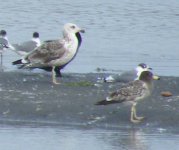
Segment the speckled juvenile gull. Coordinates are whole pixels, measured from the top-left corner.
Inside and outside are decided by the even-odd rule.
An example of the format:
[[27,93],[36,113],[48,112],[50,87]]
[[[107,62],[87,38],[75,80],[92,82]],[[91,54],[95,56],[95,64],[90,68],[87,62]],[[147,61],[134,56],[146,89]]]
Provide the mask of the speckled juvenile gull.
[[136,123],[140,122],[144,117],[137,117],[136,112],[136,106],[138,101],[143,99],[147,97],[151,94],[152,88],[153,87],[152,80],[154,79],[158,80],[159,78],[158,76],[154,76],[152,72],[148,71],[144,71],[139,75],[139,79],[128,83],[121,88],[116,91],[112,93],[107,97],[103,100],[96,103],[96,105],[105,105],[117,103],[128,102],[132,103],[131,112],[131,119],[130,117],[131,122]]
[[106,82],[127,82],[132,81],[138,78],[138,76],[141,72],[146,70],[147,72],[147,70],[152,71],[152,67],[151,69],[147,64],[143,63],[140,63],[134,70],[128,71],[121,74],[110,75],[106,77],[103,79],[105,83]]
[[38,32],[34,32],[32,35],[32,39],[30,41],[26,41],[20,44],[13,44],[13,48],[14,47],[16,51],[15,52],[21,56],[25,56],[26,55],[37,47],[40,46],[41,42],[39,37],[39,33]]
[[23,68],[27,68],[44,67],[52,67],[52,80],[54,84],[58,84],[56,79],[55,72],[55,67],[58,66],[63,66],[67,64],[73,59],[77,52],[78,48],[78,40],[76,34],[76,33],[81,32],[82,32],[83,34],[84,30],[80,28],[76,25],[71,23],[68,23],[64,25],[64,29],[63,31],[64,37],[61,39],[55,40],[51,40],[43,42],[41,46],[38,47],[27,55],[22,59],[13,62],[14,65],[19,64],[23,64]]

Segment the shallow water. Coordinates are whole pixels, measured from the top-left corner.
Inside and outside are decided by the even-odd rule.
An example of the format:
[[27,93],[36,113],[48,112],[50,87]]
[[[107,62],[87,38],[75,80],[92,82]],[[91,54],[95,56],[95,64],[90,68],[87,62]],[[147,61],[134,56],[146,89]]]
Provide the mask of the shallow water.
[[[1,126],[0,131],[0,141],[1,149],[3,146],[3,150],[13,150],[11,149],[17,150],[21,149],[32,150],[57,150],[61,149],[66,150],[77,150],[82,149],[89,150],[93,149],[94,150],[109,150],[113,149],[124,150],[131,150],[129,149],[138,150],[160,150],[158,149],[167,150],[169,149],[176,150],[179,148],[178,141],[179,135],[167,133],[167,131],[161,129],[154,131],[144,131],[140,129],[116,130],[91,129],[79,128],[81,129],[70,127],[55,127],[43,126],[39,127],[33,126],[24,127],[18,126],[14,127],[8,126],[4,126],[6,127]],[[165,133],[165,136],[162,134]]]
[[[18,43],[30,39],[32,32],[37,31],[39,32],[42,40],[55,39],[62,35],[61,34],[62,26],[67,22],[74,22],[86,30],[86,33],[82,35],[83,37],[83,42],[78,55],[74,61],[67,66],[64,71],[71,72],[94,72],[96,68],[104,68],[111,72],[111,71],[120,72],[133,69],[139,63],[143,62],[148,64],[153,67],[157,74],[164,75],[171,75],[178,76],[179,72],[178,57],[179,53],[178,48],[179,34],[178,30],[179,18],[179,2],[174,0],[169,1],[165,0],[139,1],[141,0],[129,1],[120,1],[112,0],[109,2],[104,2],[100,0],[94,1],[86,1],[78,0],[74,2],[70,0],[64,1],[53,0],[51,1],[33,0],[28,2],[21,0],[16,0],[16,2],[5,1],[1,2],[1,17],[0,28],[6,29],[11,43]],[[11,62],[17,58],[16,56],[7,54],[6,65],[11,70]]]
[[[8,0],[1,2],[0,7],[1,13],[0,29],[7,30],[9,39],[11,43],[19,43],[30,39],[32,32],[37,31],[39,32],[42,40],[55,39],[61,36],[61,32],[63,25],[67,22],[74,22],[86,30],[86,32],[83,36],[83,42],[77,56],[64,70],[64,72],[71,72],[84,73],[95,72],[97,68],[101,68],[109,72],[116,72],[120,73],[134,68],[138,63],[143,62],[149,64],[157,74],[166,76],[178,76],[179,72],[179,52],[178,48],[179,34],[179,1],[171,0],[142,0],[129,1],[113,0],[106,2],[99,0],[86,1],[78,0],[74,1],[70,0],[33,0],[29,1],[19,0],[13,1]],[[179,149],[177,127],[173,131],[168,128],[153,127],[133,128],[132,127],[121,129],[102,129],[79,127],[49,126],[45,127],[38,124],[27,126],[22,123],[18,126],[16,121],[10,125],[3,124],[1,120],[0,133],[0,145],[3,150],[17,150],[21,149],[32,150],[42,150],[61,149],[65,150],[92,149],[96,150],[121,149],[152,150],[157,150],[159,149],[166,150],[170,149],[175,150]],[[10,51],[4,52],[4,71],[16,71],[16,67],[12,66],[11,62],[19,58],[17,55]],[[170,109],[169,105],[166,106],[165,114],[172,111],[176,112],[178,105],[177,101],[169,101],[176,107],[174,111]],[[18,99],[13,95],[14,101],[12,102],[21,108],[21,104],[28,104],[27,100],[22,103],[16,102]],[[9,112],[8,107],[11,103],[5,102],[5,111],[1,114],[6,116]],[[9,93],[14,88],[9,82]],[[29,114],[24,113],[22,116],[30,116],[36,114]],[[14,119],[18,119],[19,115],[13,114]],[[31,101],[39,105],[35,98]],[[29,95],[32,93],[26,93],[32,99],[34,95]],[[44,118],[47,116],[42,113],[39,114]],[[151,120],[155,120],[155,116],[151,116]],[[16,94],[21,97],[24,93]],[[5,95],[6,100],[11,96]],[[28,107],[24,108],[23,111],[27,111]],[[34,80],[32,77],[32,81],[36,81],[36,76]],[[26,83],[26,77],[23,82]],[[52,91],[54,87],[50,86]],[[45,84],[49,84],[47,81]],[[40,84],[40,82],[35,83]]]
[[[123,84],[122,82],[118,83],[100,83],[96,82],[96,77],[104,74],[64,74],[60,86],[55,86],[49,82],[50,78],[48,74],[29,72],[4,72],[0,74],[0,138],[0,145],[6,150],[12,150],[12,146],[15,150],[26,147],[27,150],[34,149],[32,150],[40,149],[44,150],[57,149],[78,150],[78,148],[99,150],[108,149],[158,150],[160,148],[168,150],[170,148],[178,150],[179,146],[178,142],[179,132],[178,127],[179,123],[178,116],[179,118],[178,104],[179,100],[178,91],[179,77],[161,77],[160,81],[156,82],[155,90],[150,98],[138,104],[137,111],[139,115],[145,116],[145,119],[140,124],[134,124],[129,121],[130,113],[130,107],[126,105],[121,104],[105,106],[98,106],[94,105],[98,100],[104,98],[105,95]],[[162,97],[160,94],[161,90],[169,90],[173,93],[173,97]],[[89,84],[84,84],[86,80]],[[169,86],[165,86],[167,82]]]

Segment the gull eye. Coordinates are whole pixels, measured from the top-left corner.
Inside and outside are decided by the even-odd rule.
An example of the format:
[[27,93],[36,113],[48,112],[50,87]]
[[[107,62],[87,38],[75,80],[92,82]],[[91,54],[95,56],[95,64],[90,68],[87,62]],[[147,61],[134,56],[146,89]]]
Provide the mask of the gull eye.
[[75,29],[75,26],[73,25],[70,27],[73,29]]
[[147,67],[144,63],[143,68],[147,68]]
[[143,63],[139,65],[144,69],[147,68],[147,65]]

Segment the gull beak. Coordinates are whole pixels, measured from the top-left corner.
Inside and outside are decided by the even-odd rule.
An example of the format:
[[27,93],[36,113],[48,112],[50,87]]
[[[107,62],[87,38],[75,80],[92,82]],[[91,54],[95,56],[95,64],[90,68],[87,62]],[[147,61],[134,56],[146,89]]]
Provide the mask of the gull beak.
[[84,33],[85,33],[85,30],[84,29],[80,29],[79,32]]
[[156,80],[160,80],[160,77],[156,75],[153,75],[153,79]]
[[152,70],[154,70],[150,67],[147,69]]

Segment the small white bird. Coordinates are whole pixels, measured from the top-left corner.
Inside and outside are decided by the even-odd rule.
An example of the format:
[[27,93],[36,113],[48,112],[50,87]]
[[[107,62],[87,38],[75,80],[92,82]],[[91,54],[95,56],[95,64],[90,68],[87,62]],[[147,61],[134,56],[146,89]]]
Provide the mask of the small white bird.
[[15,52],[21,56],[25,56],[26,55],[37,47],[41,45],[41,40],[40,42],[39,34],[38,32],[34,32],[32,36],[32,39],[30,41],[26,41],[20,44],[13,44],[14,49],[15,47]]
[[9,42],[7,36],[7,32],[5,30],[1,30],[0,33],[0,49],[1,61],[1,65],[2,67],[3,59],[3,54],[2,54],[4,50],[8,49],[9,48],[13,50],[14,48]]
[[138,79],[138,78],[142,71],[148,71],[146,70],[152,71],[152,67],[151,69],[147,64],[143,63],[140,63],[134,70],[123,72],[125,73],[120,74],[110,75],[104,78],[103,79],[104,82],[110,82],[108,83],[115,82],[127,82],[132,81],[136,79]]
[[123,86],[123,87],[112,93],[107,97],[103,100],[96,103],[96,105],[105,105],[117,103],[128,102],[132,103],[131,112],[130,122],[136,123],[140,122],[144,117],[138,117],[136,114],[136,108],[137,102],[147,97],[151,94],[152,86],[153,88],[152,81],[153,79],[158,80],[159,80],[159,77],[152,74],[152,72],[148,71],[144,71],[139,75],[139,79],[128,83]]
[[62,39],[45,41],[38,47],[28,54],[22,59],[13,62],[14,65],[19,64],[23,64],[23,68],[35,68],[52,67],[52,80],[54,84],[59,84],[56,79],[55,71],[55,67],[63,66],[71,62],[76,55],[77,51],[79,47],[79,42],[77,37],[76,34],[80,32],[84,33],[84,30],[80,28],[76,25],[71,23],[68,23],[64,25],[63,35],[64,37]]

